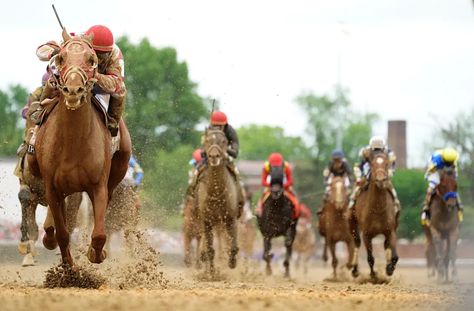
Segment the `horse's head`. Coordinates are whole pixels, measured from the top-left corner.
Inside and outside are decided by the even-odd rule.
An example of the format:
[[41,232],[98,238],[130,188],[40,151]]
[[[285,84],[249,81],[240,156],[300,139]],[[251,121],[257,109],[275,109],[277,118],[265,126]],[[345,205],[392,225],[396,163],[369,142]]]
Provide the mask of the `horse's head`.
[[273,199],[277,199],[281,196],[283,192],[284,176],[283,166],[272,166],[270,170],[271,183],[271,194]]
[[91,37],[83,36],[70,37],[67,32],[63,31],[63,37],[64,41],[58,54],[55,58],[55,64],[59,72],[59,81],[58,85],[65,99],[66,107],[71,110],[75,110],[81,107],[85,102],[85,98],[90,92],[93,86],[96,81],[94,77],[97,71],[98,62],[98,58],[91,44]]
[[437,193],[442,199],[448,208],[454,208],[457,204],[457,183],[455,175],[455,169],[452,167],[445,167],[442,171],[440,175],[440,182],[436,190]]
[[206,132],[204,146],[209,162],[210,166],[218,166],[224,163],[227,156],[226,149],[227,151],[228,141],[223,131],[218,129],[208,129]]
[[381,188],[384,187],[385,183],[389,177],[389,170],[390,164],[388,156],[385,153],[381,152],[373,155],[370,161],[371,175],[371,179],[376,182],[376,185]]
[[331,187],[330,197],[330,201],[334,203],[336,209],[342,209],[347,201],[346,191],[346,187],[344,181],[344,177],[336,176],[332,178]]

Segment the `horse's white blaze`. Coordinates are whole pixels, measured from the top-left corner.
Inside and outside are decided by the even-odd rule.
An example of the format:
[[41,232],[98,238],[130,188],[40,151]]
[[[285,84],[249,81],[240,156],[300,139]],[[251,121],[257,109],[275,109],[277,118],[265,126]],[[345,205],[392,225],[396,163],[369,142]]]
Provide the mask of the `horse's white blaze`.
[[379,164],[383,164],[384,163],[384,159],[380,157],[378,159],[377,157],[376,163]]
[[343,185],[341,181],[337,181],[335,185],[335,201],[339,203],[343,201],[342,194],[342,189]]

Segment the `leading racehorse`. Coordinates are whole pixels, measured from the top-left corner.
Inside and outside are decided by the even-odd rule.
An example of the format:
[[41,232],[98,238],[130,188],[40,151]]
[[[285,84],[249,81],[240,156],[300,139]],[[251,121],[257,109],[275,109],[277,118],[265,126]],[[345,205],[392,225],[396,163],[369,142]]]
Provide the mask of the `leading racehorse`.
[[106,126],[101,114],[92,103],[92,91],[95,81],[94,77],[97,72],[98,58],[91,45],[91,38],[83,36],[71,37],[64,29],[63,34],[63,43],[55,59],[55,63],[59,71],[59,79],[57,79],[58,103],[51,111],[46,122],[38,129],[35,147],[36,156],[28,155],[29,167],[35,175],[43,177],[47,202],[53,215],[55,226],[47,228],[43,242],[46,248],[53,249],[59,244],[63,264],[74,265],[69,246],[70,234],[67,229],[64,208],[64,197],[75,192],[87,192],[93,203],[94,217],[94,226],[91,243],[88,253],[89,260],[94,263],[101,263],[107,255],[103,250],[106,239],[104,224],[106,207],[114,189],[126,174],[131,151],[130,136],[123,120],[120,121],[120,150],[112,155],[111,135]]
[[428,262],[433,261],[436,266],[438,274],[438,281],[449,281],[449,264],[452,263],[452,278],[456,281],[458,277],[455,263],[456,259],[456,251],[459,234],[459,220],[457,212],[457,182],[455,176],[455,170],[451,167],[446,167],[440,173],[440,182],[436,189],[429,206],[431,217],[431,223],[425,232],[427,236],[427,256]]
[[390,165],[388,157],[385,153],[377,153],[370,157],[370,174],[368,190],[362,192],[351,212],[350,225],[351,223],[351,231],[355,240],[355,247],[352,273],[354,277],[358,276],[358,252],[361,242],[360,233],[361,231],[367,252],[367,257],[371,272],[370,277],[376,278],[374,267],[375,260],[373,255],[372,240],[375,236],[381,234],[385,236],[384,247],[386,254],[386,273],[389,277],[393,274],[398,258],[396,247],[397,240],[396,231],[398,224],[399,211],[394,203],[394,199],[387,187],[389,180],[389,167]]

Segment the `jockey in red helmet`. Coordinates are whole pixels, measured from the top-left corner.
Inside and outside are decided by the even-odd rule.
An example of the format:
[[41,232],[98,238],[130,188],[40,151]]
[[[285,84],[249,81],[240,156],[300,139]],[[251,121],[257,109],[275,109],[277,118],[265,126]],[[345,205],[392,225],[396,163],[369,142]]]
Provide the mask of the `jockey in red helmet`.
[[[97,80],[93,91],[97,99],[105,106],[110,117],[108,127],[114,137],[117,133],[119,124],[124,108],[124,103],[126,92],[124,81],[124,65],[123,56],[119,48],[114,43],[114,37],[110,29],[102,25],[94,25],[85,32],[84,36],[89,36],[92,40],[92,46],[96,53],[99,61],[98,66],[98,71],[95,77]],[[48,61],[59,52],[60,46],[55,41],[51,41],[38,47],[37,54],[40,60]],[[56,87],[52,83],[48,83],[42,99],[56,97]]]
[[[284,193],[292,203],[294,207],[294,211],[293,216],[296,220],[300,215],[300,208],[298,200],[295,195],[292,188],[293,183],[292,170],[288,162],[286,162],[281,154],[275,152],[270,155],[262,170],[262,177],[261,181],[262,185],[266,188],[263,195],[264,199],[266,196],[266,194],[270,192],[271,180],[271,172],[272,168],[277,167],[283,167],[284,176],[283,179],[283,183]],[[263,201],[262,201],[260,205],[263,205]]]
[[210,126],[214,128],[218,128],[222,130],[225,134],[228,141],[229,147],[227,152],[233,159],[237,158],[239,151],[239,141],[237,133],[234,129],[228,122],[227,117],[225,113],[221,111],[216,111],[211,114]]

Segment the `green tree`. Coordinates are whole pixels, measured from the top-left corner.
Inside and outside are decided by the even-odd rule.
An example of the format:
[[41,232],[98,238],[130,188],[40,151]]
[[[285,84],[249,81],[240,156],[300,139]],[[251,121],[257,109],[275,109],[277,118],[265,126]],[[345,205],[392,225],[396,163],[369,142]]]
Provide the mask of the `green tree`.
[[291,161],[299,160],[308,158],[310,153],[308,148],[304,143],[300,137],[294,137],[285,135],[283,128],[263,125],[250,124],[252,125],[243,126],[237,129],[240,143],[240,154],[238,158],[248,160],[265,160],[271,152],[279,152],[287,159]]
[[198,144],[200,135],[195,131],[195,126],[207,116],[207,111],[203,99],[196,93],[196,84],[189,79],[188,68],[186,62],[179,62],[175,48],[165,48],[159,49],[151,45],[147,39],[143,39],[136,45],[132,44],[127,37],[121,37],[116,41],[122,51],[126,64],[126,81],[127,91],[126,118],[135,147],[143,154],[153,153],[157,148],[161,149],[170,150],[181,144]]
[[17,149],[23,138],[23,129],[24,125],[21,118],[20,111],[27,101],[28,93],[26,89],[20,85],[12,85],[5,91],[0,90],[0,155],[5,156],[14,156]]

